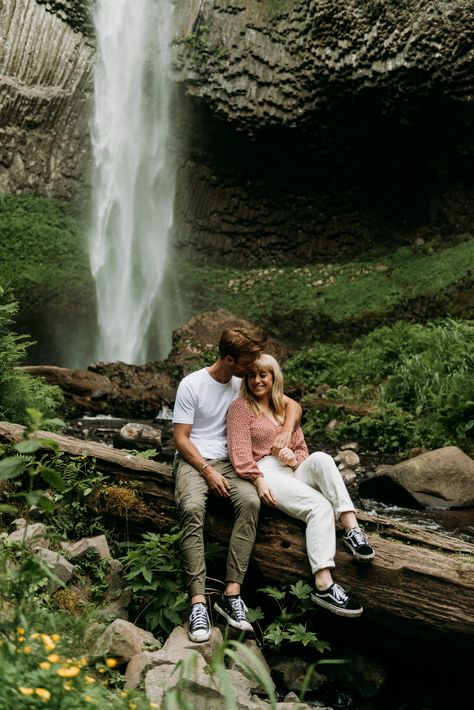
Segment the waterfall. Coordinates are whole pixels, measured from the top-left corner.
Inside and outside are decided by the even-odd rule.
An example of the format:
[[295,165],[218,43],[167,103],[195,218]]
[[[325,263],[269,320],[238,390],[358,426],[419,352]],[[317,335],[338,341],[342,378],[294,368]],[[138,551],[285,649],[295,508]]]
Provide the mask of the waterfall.
[[[169,64],[173,6],[170,0],[96,0],[94,19],[97,41],[97,51],[94,72],[94,107],[92,120],[93,176],[92,222],[89,238],[90,266],[96,283],[99,333],[97,357],[104,360],[142,364],[149,355],[148,346],[151,325],[157,322],[161,331],[159,293],[166,263],[167,246],[172,228],[175,176],[170,147],[171,140]],[[159,358],[166,353],[152,353]]]

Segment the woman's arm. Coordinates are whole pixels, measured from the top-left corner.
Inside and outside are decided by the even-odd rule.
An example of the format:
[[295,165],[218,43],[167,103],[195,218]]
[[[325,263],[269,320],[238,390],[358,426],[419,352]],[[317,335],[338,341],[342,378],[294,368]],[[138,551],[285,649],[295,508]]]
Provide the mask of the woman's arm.
[[284,394],[285,412],[285,416],[281,431],[276,435],[271,451],[272,455],[278,456],[279,450],[286,447],[290,447],[293,433],[295,429],[299,424],[301,419],[302,409],[298,403]]
[[227,413],[227,441],[229,457],[236,472],[242,478],[254,479],[262,476],[253,456],[251,434],[250,429],[251,411],[247,403],[241,399],[237,399],[232,402]]

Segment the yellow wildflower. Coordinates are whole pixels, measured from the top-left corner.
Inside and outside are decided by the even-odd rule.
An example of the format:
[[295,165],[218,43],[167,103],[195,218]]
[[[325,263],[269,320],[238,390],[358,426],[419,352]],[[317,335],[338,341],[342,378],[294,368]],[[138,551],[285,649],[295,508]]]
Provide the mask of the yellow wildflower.
[[19,642],[17,643],[21,643],[25,642],[25,638],[24,636],[20,636],[21,637],[18,637],[17,641]]
[[117,660],[113,658],[107,658],[105,661],[106,664],[108,668],[112,668],[116,667],[117,663]]
[[77,661],[77,665],[81,667],[87,665],[88,661],[88,659],[87,658],[83,656],[83,657]]
[[86,702],[92,702],[93,704],[94,700],[90,695],[86,695],[85,694],[84,699]]
[[47,670],[51,668],[51,663],[47,662],[49,661],[44,661],[40,663],[39,664],[39,668],[43,670]]
[[18,689],[21,694],[25,696],[29,696],[33,695],[34,691],[32,688],[23,687],[19,687]]
[[16,631],[18,636],[24,636],[25,634],[25,629],[21,627],[17,627]]
[[73,687],[70,683],[66,682],[63,683],[63,687],[66,691],[70,691],[74,688]]
[[40,634],[36,632],[32,634],[31,635],[31,639],[35,640],[40,638]]
[[154,710],[154,709],[158,709],[159,708],[158,704],[151,702],[150,701],[149,707]]
[[129,703],[129,706],[130,710],[137,710],[137,705],[134,703]]
[[56,645],[50,636],[46,634],[41,634],[41,640],[42,640],[45,647],[48,651],[53,651],[56,647]]
[[35,692],[42,700],[47,701],[51,698],[51,694],[50,691],[44,688],[38,687],[40,688],[35,688]]
[[26,654],[32,653],[31,652],[31,647],[27,645],[26,644],[23,648],[23,652]]
[[52,663],[58,663],[61,661],[61,657],[57,654],[51,654],[46,658]]
[[121,696],[123,697],[127,697],[128,695],[128,691],[125,690],[121,692]]
[[57,643],[58,642],[60,641],[61,637],[59,634],[55,633],[56,634],[52,634],[51,637],[52,641]]
[[97,669],[99,673],[101,673],[102,674],[106,672],[106,669],[102,667]]
[[92,684],[96,682],[95,678],[92,677],[87,675],[84,679],[86,684]]
[[70,667],[62,667],[58,669],[56,671],[59,676],[62,677],[68,678],[75,677],[80,673],[80,668],[76,666],[72,666]]

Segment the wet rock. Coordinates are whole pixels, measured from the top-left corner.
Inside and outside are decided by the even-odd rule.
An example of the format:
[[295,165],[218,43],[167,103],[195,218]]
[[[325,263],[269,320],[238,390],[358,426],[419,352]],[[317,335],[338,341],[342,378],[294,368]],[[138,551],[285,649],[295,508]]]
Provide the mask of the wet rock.
[[359,491],[361,496],[372,498],[392,504],[415,508],[435,508],[444,509],[468,507],[474,506],[474,461],[457,447],[451,446],[428,452],[394,465],[385,465],[377,467],[375,476],[360,483]]

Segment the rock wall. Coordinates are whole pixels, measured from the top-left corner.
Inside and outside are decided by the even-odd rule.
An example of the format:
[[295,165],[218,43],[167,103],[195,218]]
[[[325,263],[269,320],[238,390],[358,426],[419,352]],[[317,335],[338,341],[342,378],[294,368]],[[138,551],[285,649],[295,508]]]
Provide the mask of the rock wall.
[[88,29],[88,2],[84,0],[58,0],[52,3],[41,0],[8,0],[0,5],[0,23],[2,34],[2,50],[0,61],[0,190],[12,193],[31,190],[38,193],[67,198],[84,199],[88,192],[87,183],[90,154],[88,130],[90,95],[91,60],[93,52],[92,42],[85,33]]
[[448,3],[438,0],[352,0],[342,3],[332,0],[192,0],[177,5],[174,76],[191,100],[184,124],[188,126],[188,152],[181,168],[182,187],[178,195],[178,246],[192,257],[233,261],[268,260],[285,255],[302,260],[310,258],[337,258],[366,249],[375,242],[451,236],[473,231],[472,179],[469,166],[472,155],[472,59],[474,2],[463,0]]

